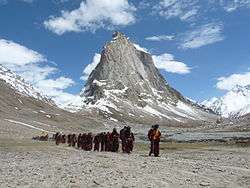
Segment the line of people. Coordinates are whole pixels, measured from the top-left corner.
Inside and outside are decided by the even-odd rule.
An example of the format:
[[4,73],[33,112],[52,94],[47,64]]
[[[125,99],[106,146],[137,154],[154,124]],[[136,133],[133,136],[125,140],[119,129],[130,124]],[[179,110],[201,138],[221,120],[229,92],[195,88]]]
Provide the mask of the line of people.
[[130,127],[129,126],[125,126],[124,128],[120,130],[119,134],[115,128],[114,128],[112,132],[104,132],[93,135],[92,133],[88,133],[72,134],[64,135],[66,134],[56,133],[54,136],[54,138],[57,145],[61,144],[59,143],[66,144],[67,142],[68,146],[74,147],[77,147],[78,149],[82,149],[86,151],[92,151],[90,150],[99,151],[103,151],[118,152],[119,150],[119,140],[121,140],[122,150],[122,152],[126,153],[130,153],[133,151],[134,141],[135,139]]

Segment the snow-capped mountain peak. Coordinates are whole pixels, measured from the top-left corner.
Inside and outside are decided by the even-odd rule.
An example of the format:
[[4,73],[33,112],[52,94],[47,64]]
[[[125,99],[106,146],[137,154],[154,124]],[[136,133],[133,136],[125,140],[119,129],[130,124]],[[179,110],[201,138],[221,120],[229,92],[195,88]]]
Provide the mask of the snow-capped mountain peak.
[[210,108],[219,114],[225,117],[232,117],[244,115],[248,113],[250,113],[250,85],[244,86],[237,85],[229,91],[222,97],[220,98],[212,98],[209,100],[204,101],[202,104]]

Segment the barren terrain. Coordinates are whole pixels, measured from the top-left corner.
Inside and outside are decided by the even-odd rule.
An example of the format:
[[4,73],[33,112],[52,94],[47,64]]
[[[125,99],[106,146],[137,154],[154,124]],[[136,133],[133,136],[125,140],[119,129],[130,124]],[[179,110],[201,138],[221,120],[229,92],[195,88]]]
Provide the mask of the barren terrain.
[[18,140],[6,139],[1,139],[0,150],[0,187],[99,187],[250,187],[250,147],[216,145],[218,146],[213,146],[206,144],[182,144],[166,143],[162,144],[161,156],[157,158],[147,156],[148,146],[144,144],[137,143],[134,152],[130,155],[120,153],[94,152],[88,152],[68,147],[64,145],[55,146],[53,142],[42,142],[23,139]]

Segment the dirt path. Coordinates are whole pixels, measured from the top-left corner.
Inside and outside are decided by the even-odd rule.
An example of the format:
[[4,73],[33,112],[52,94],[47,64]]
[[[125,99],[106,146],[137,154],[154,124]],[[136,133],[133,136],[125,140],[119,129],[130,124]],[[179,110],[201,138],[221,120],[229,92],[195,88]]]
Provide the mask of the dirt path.
[[86,152],[64,146],[56,146],[49,144],[36,145],[32,150],[22,149],[19,148],[15,150],[6,148],[0,151],[0,187],[96,187],[190,187],[250,187],[250,148],[225,147],[225,146],[195,149],[168,151],[170,150],[164,150],[159,158],[148,157],[147,152],[138,148],[134,153],[130,155],[111,153]]

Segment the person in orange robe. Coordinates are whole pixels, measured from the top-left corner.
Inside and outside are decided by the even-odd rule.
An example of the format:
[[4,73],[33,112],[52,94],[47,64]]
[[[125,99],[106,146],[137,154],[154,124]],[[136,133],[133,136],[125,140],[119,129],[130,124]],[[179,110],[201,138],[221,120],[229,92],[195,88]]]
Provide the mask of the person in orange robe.
[[153,131],[153,136],[152,134],[153,138],[153,152],[155,157],[158,157],[159,155],[159,150],[160,150],[159,146],[161,135],[161,133],[159,129],[159,125],[155,125]]

